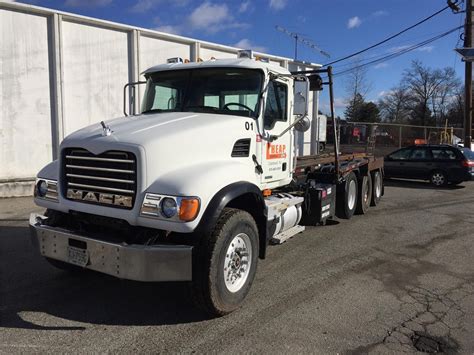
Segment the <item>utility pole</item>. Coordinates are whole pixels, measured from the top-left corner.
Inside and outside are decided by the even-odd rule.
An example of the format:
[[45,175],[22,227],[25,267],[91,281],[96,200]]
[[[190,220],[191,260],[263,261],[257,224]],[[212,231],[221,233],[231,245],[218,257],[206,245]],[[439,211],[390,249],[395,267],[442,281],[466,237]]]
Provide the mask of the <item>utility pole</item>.
[[[464,146],[471,149],[472,133],[472,61],[468,60],[465,60],[465,114],[464,129],[465,133],[464,142]],[[472,33],[473,14],[472,9],[472,0],[466,0],[466,15],[464,37],[464,48],[473,48]]]

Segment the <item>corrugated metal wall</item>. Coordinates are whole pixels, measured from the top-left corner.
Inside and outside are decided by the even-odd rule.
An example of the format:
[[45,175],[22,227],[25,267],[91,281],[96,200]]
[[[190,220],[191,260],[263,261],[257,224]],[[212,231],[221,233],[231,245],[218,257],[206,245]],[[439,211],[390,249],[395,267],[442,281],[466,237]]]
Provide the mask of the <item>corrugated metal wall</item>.
[[[60,141],[70,133],[84,126],[106,119],[122,116],[123,98],[123,87],[125,83],[141,79],[139,73],[151,66],[165,62],[169,57],[183,57],[191,60],[217,58],[228,58],[236,56],[237,49],[220,45],[143,29],[28,5],[13,3],[0,3],[0,180],[0,197],[31,194],[32,179],[44,165],[56,158]],[[308,154],[311,130],[296,138],[300,153]],[[287,58],[263,54],[274,62],[293,70],[296,66]]]

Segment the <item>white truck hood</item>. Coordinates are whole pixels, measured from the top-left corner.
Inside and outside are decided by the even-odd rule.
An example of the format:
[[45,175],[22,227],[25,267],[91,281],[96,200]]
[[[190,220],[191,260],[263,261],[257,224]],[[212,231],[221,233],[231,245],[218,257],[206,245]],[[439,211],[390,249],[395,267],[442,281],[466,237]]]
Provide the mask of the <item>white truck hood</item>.
[[[240,139],[250,138],[255,142],[255,133],[245,129],[245,122],[252,122],[253,118],[231,115],[184,112],[149,114],[119,118],[105,122],[113,132],[108,136],[104,136],[101,124],[97,123],[75,132],[65,138],[61,145],[62,148],[69,147],[84,148],[96,155],[109,150],[126,150],[131,151],[137,155],[145,188],[161,176],[172,175],[173,171],[182,170],[187,168],[191,171],[201,166],[229,163],[233,147],[236,141]],[[239,164],[243,163],[243,159],[251,161],[245,163],[252,174],[254,168],[251,158],[236,158],[231,160]],[[252,143],[250,157],[255,151],[255,143]]]

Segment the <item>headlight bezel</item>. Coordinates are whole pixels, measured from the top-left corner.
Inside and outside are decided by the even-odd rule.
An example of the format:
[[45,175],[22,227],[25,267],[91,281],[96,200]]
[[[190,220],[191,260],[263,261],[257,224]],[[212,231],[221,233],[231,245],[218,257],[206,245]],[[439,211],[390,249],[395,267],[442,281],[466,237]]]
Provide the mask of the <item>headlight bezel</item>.
[[[35,198],[49,201],[58,202],[58,185],[57,180],[53,180],[44,178],[36,178],[34,190],[34,196]],[[46,185],[46,192],[43,194],[40,190],[40,185],[42,184],[45,183]]]
[[[176,196],[164,194],[146,193],[140,209],[140,216],[143,217],[152,218],[166,221],[179,222],[181,223],[190,222],[196,219],[200,211],[201,201],[199,197],[193,196]],[[170,199],[175,202],[176,208],[175,213],[168,217],[163,211],[163,204],[166,199]],[[193,210],[189,214],[189,202],[194,206]]]

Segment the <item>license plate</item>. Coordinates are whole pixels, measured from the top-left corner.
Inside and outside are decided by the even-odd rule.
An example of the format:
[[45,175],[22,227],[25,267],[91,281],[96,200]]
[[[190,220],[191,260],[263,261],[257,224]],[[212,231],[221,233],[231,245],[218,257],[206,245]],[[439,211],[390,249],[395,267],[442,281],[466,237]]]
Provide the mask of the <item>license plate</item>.
[[71,246],[68,246],[68,261],[72,264],[84,267],[88,264],[89,260],[89,255],[87,249],[83,249]]

